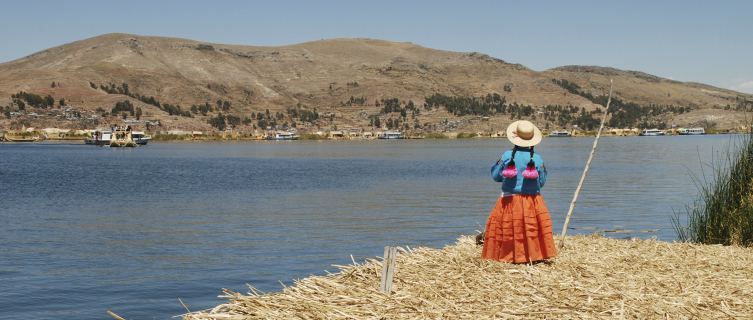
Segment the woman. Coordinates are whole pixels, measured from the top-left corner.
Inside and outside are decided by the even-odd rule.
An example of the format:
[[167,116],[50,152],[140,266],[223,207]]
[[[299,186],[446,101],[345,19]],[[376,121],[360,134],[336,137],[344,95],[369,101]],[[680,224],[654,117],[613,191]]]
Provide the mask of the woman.
[[541,141],[541,132],[533,123],[524,120],[512,123],[507,130],[507,137],[516,146],[511,150],[506,151],[498,161],[491,167],[491,175],[494,180],[502,183],[502,193],[490,215],[486,223],[484,246],[482,252],[482,258],[505,262],[526,263],[546,259],[557,255],[553,235],[551,219],[540,192],[546,181],[547,173],[542,158],[533,151],[533,147]]

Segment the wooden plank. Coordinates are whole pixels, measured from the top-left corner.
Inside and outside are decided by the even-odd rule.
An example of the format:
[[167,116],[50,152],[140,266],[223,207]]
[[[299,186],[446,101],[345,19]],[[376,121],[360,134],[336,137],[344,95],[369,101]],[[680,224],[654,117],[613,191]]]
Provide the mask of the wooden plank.
[[391,292],[391,288],[393,280],[394,274],[394,270],[396,258],[397,249],[396,247],[392,247],[391,249],[390,247],[389,258],[389,262],[387,276],[385,291],[388,294],[392,293]]
[[380,291],[389,294],[391,293],[391,288],[394,276],[394,270],[396,258],[397,251],[397,247],[389,247],[385,247],[383,262],[382,275],[380,285]]
[[385,293],[387,276],[389,262],[388,257],[390,246],[386,246],[384,252],[383,257],[382,270],[380,286],[380,291]]

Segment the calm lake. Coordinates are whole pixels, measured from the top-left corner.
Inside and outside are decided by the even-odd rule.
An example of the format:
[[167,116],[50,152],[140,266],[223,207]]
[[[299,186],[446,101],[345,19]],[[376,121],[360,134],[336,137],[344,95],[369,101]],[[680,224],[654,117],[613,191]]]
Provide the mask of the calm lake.
[[[490,179],[490,167],[504,151],[513,147],[507,139],[455,139],[447,140],[182,142],[168,143],[153,142],[142,148],[103,148],[74,143],[0,144],[0,319],[108,319],[107,309],[127,319],[167,319],[186,312],[179,299],[192,311],[211,308],[223,302],[222,288],[247,293],[247,284],[266,292],[279,291],[295,279],[338,271],[332,264],[346,264],[382,255],[384,246],[421,246],[439,248],[453,244],[460,235],[475,235],[483,226],[500,193],[500,185]],[[633,231],[605,234],[617,238],[653,238],[669,241],[677,239],[669,217],[692,202],[698,191],[688,172],[700,174],[702,165],[740,136],[728,135],[602,138],[570,223],[568,235],[603,230]],[[593,145],[594,138],[548,138],[534,149],[543,156],[549,175],[542,193],[554,221],[555,233],[560,233],[571,201]]]

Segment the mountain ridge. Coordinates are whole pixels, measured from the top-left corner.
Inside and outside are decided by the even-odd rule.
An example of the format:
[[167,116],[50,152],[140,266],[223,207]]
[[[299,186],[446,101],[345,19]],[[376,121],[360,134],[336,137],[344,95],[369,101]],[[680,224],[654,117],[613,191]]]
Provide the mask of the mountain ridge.
[[[172,122],[176,128],[209,130],[207,119],[216,113],[184,119],[166,116],[164,111],[123,95],[106,93],[99,86],[128,84],[131,92],[153,97],[162,103],[182,105],[185,111],[192,105],[213,103],[217,100],[230,101],[232,106],[227,112],[243,117],[267,111],[281,112],[299,105],[326,113],[335,113],[343,115],[319,126],[349,125],[367,126],[369,116],[379,115],[379,100],[396,98],[400,101],[413,101],[421,107],[425,98],[436,93],[449,96],[480,97],[495,93],[505,97],[506,102],[540,108],[547,105],[574,106],[590,111],[600,107],[582,95],[571,93],[551,80],[558,79],[577,84],[583,93],[599,96],[608,94],[610,77],[615,80],[615,98],[644,105],[671,105],[706,110],[733,105],[738,101],[753,101],[753,96],[704,84],[671,80],[641,72],[594,66],[565,66],[538,71],[481,53],[437,50],[410,43],[364,38],[343,38],[319,40],[284,46],[255,46],[218,44],[187,39],[112,33],[77,41],[43,50],[0,65],[0,106],[12,104],[11,95],[21,91],[67,99],[66,103],[92,112],[98,106],[108,111],[117,101],[128,100],[147,110],[146,117]],[[426,110],[418,116],[420,124],[458,116],[439,110]],[[496,113],[485,130],[500,127],[511,120]],[[363,105],[346,104],[354,98],[365,98]],[[53,88],[52,81],[61,84]],[[6,126],[11,119],[4,119]]]

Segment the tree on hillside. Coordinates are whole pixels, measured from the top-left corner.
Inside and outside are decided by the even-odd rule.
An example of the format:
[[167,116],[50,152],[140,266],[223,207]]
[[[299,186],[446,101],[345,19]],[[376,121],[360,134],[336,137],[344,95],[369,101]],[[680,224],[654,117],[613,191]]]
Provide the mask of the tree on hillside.
[[134,108],[131,102],[127,100],[124,101],[118,102],[117,102],[111,111],[113,114],[117,114],[119,112],[123,111],[127,111],[131,112],[131,116],[132,114],[133,116]]
[[53,83],[52,81],[51,88],[55,88],[56,85],[54,81]]
[[239,116],[227,115],[226,118],[227,124],[228,124],[234,127],[240,124],[241,123],[241,119]]
[[507,84],[505,84],[503,88],[505,92],[511,92],[513,87],[513,85],[509,83]]
[[207,121],[209,125],[218,129],[224,129],[226,124],[225,121],[225,117],[220,111],[217,116],[209,119]]
[[59,101],[59,104],[61,107],[65,105],[64,97],[63,99],[62,97]]

